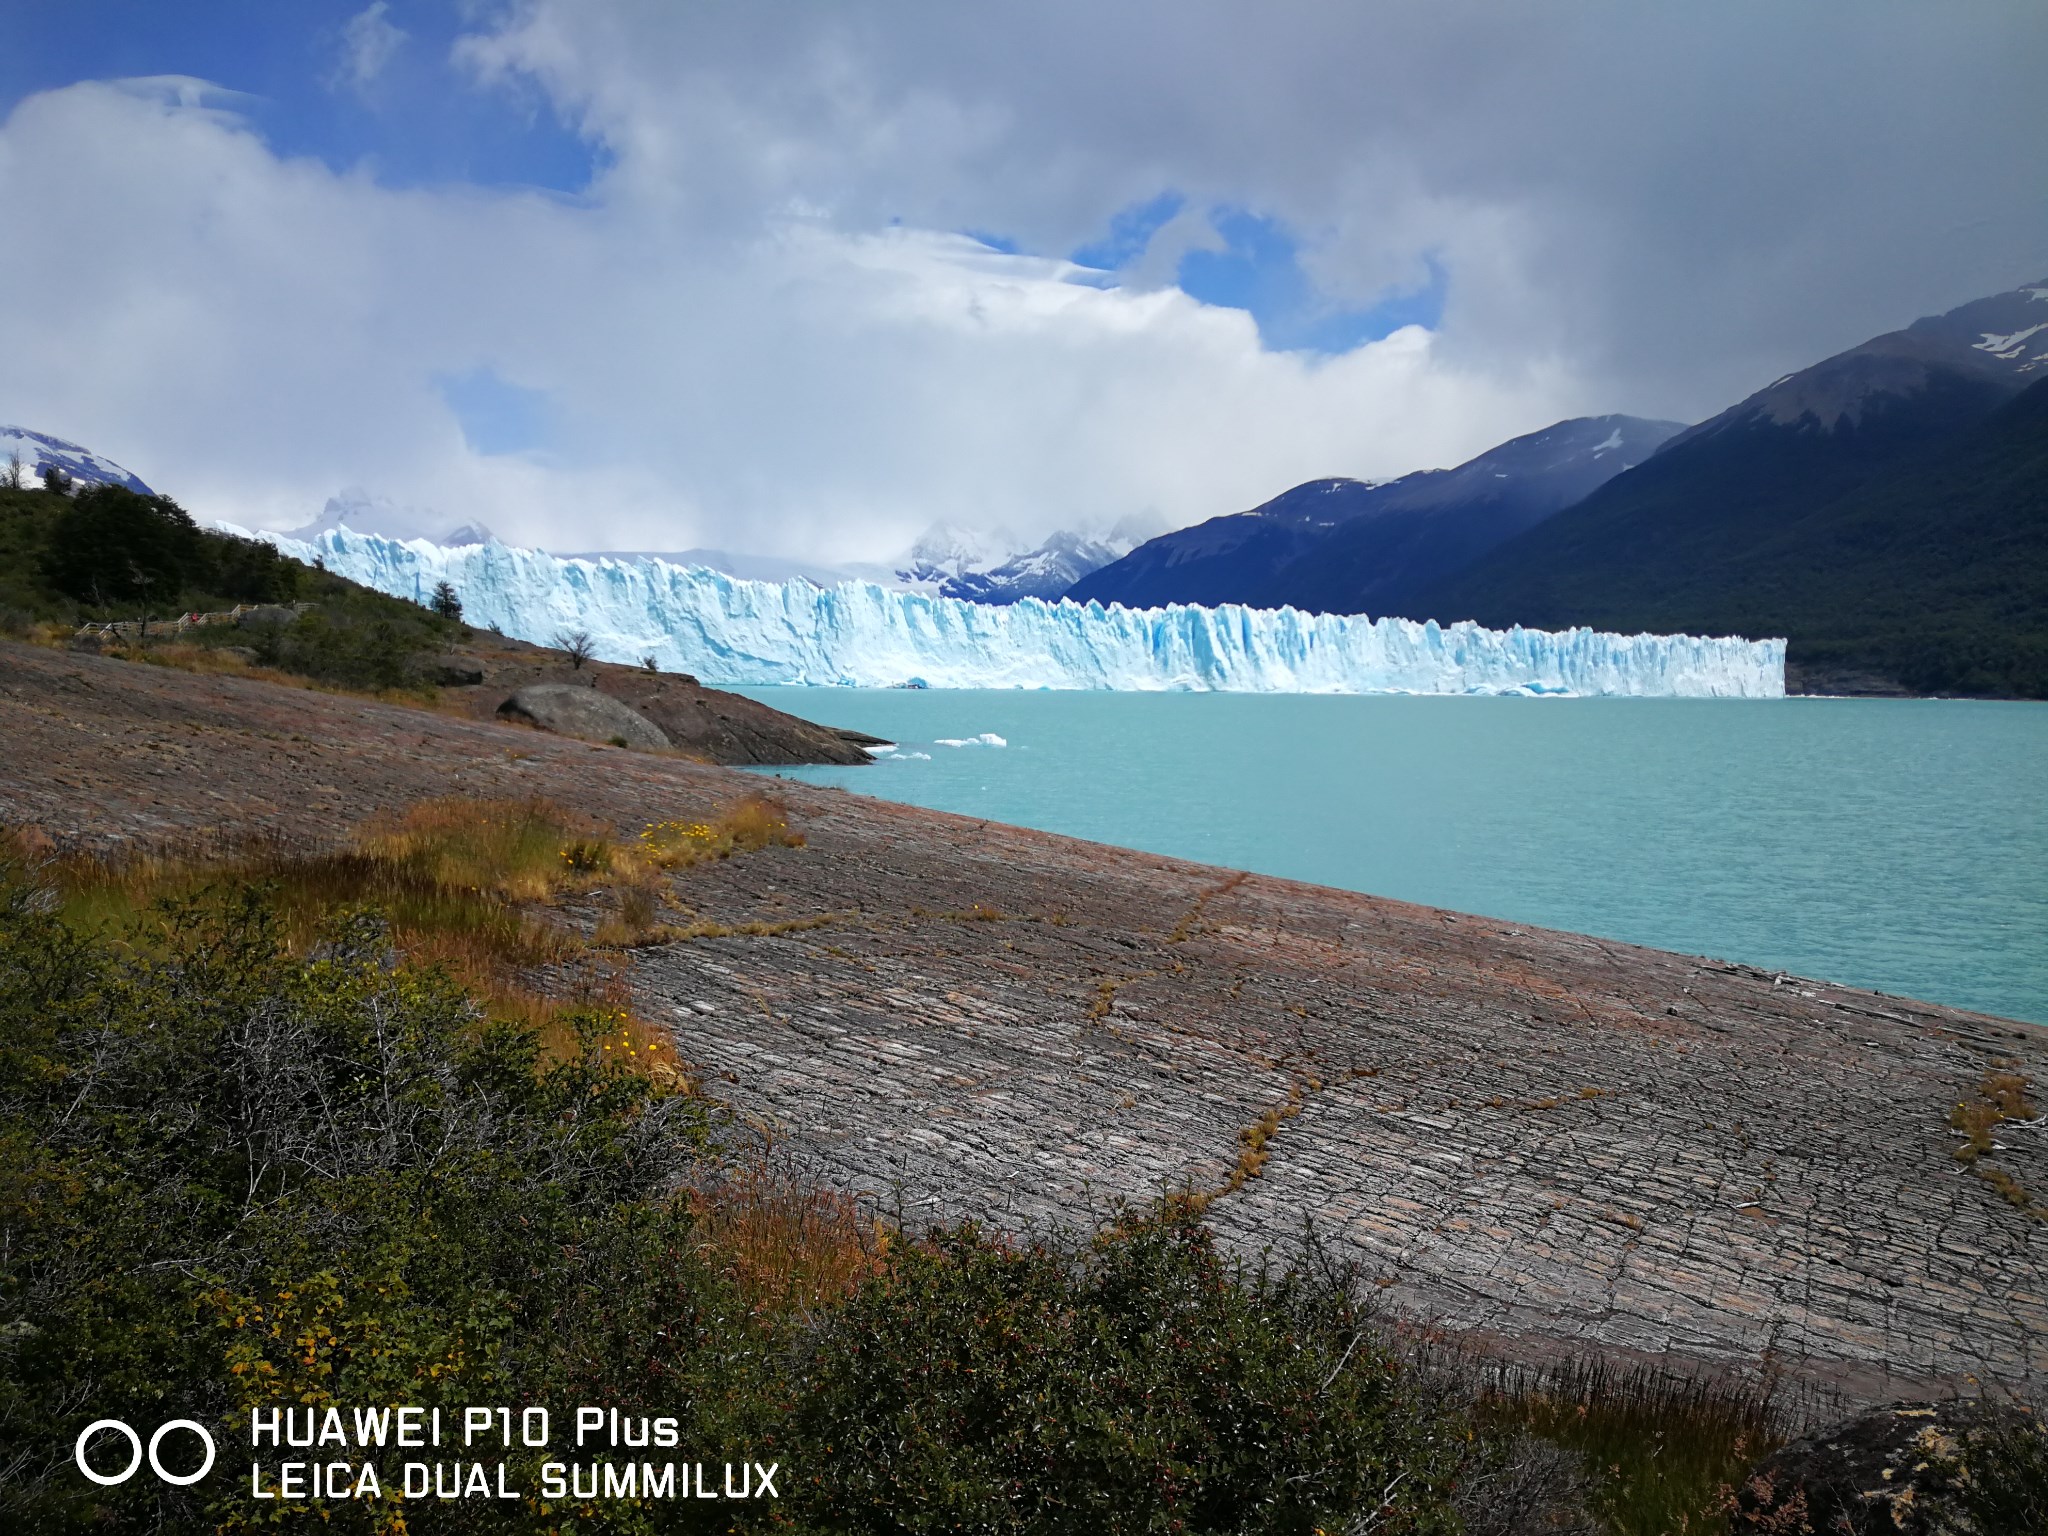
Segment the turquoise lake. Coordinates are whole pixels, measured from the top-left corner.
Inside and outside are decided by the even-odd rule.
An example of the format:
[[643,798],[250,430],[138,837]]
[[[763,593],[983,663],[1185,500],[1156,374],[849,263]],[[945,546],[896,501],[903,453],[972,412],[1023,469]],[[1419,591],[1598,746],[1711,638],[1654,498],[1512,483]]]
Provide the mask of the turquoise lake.
[[[868,767],[776,770],[791,778],[1185,858],[1767,967],[2048,1024],[2048,705],[1820,698],[1761,701],[860,690],[771,687],[740,690],[789,713],[890,738],[900,750]],[[990,733],[1007,745],[951,745]]]

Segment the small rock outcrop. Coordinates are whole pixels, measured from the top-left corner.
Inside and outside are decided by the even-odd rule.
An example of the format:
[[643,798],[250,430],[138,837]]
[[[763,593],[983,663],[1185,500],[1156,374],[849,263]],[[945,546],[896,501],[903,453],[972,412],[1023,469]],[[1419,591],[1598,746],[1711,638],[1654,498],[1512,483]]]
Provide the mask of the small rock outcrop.
[[705,688],[680,676],[610,668],[600,674],[597,685],[653,721],[678,749],[713,762],[754,765],[814,763],[853,765],[872,760],[862,746],[878,744],[877,739],[802,720],[736,694]]
[[2048,1529],[2048,1508],[2041,1485],[2048,1477],[2048,1443],[2039,1424],[2025,1413],[1967,1401],[1895,1403],[1788,1444],[1755,1467],[1738,1495],[1729,1529],[1740,1536],[1981,1536],[2014,1536]]
[[521,687],[498,707],[498,716],[527,723],[548,731],[594,742],[609,742],[643,750],[670,747],[669,736],[634,708],[593,687],[558,683],[541,683]]

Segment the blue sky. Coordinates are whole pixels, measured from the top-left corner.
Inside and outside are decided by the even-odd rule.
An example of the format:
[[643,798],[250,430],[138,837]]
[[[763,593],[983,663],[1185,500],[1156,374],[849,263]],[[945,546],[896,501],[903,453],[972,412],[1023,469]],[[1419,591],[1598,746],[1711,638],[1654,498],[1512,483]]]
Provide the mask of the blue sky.
[[[0,112],[34,92],[87,80],[186,74],[244,94],[236,104],[280,154],[316,156],[338,171],[367,163],[381,182],[396,186],[457,182],[534,185],[574,194],[589,185],[600,156],[534,92],[476,88],[450,61],[450,48],[465,28],[460,8],[443,0],[395,0],[380,11],[351,0],[207,0],[200,5],[148,0],[66,0],[13,6],[0,59]],[[357,84],[349,74],[349,23],[367,11],[400,34],[373,80]]]

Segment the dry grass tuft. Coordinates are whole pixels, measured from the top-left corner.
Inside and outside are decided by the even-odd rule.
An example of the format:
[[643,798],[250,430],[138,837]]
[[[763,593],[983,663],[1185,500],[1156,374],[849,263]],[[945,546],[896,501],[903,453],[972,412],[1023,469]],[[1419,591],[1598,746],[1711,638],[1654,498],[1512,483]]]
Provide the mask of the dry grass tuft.
[[1291,1087],[1286,1101],[1268,1109],[1257,1121],[1240,1129],[1238,1137],[1241,1152],[1220,1194],[1235,1191],[1249,1180],[1260,1176],[1271,1156],[1268,1147],[1284,1122],[1300,1114],[1303,1102],[1303,1086],[1298,1083]]
[[1590,1504],[1603,1529],[1618,1536],[1664,1536],[1668,1533],[1726,1531],[1726,1511],[1749,1466],[1783,1442],[1779,1407],[1770,1384],[1753,1385],[1727,1378],[1683,1376],[1648,1366],[1622,1369],[1595,1358],[1546,1367],[1508,1367],[1498,1372],[1477,1406],[1479,1420],[1495,1430],[1521,1431],[1579,1455],[1591,1477]]
[[[20,831],[13,835],[19,853],[43,870],[57,892],[65,917],[79,927],[109,928],[129,943],[148,948],[153,934],[152,908],[159,900],[188,898],[219,884],[256,884],[268,888],[288,945],[303,952],[337,911],[368,906],[384,914],[394,945],[409,962],[440,966],[476,995],[488,1014],[534,1027],[550,1056],[566,1056],[579,1049],[575,1017],[595,1004],[625,1033],[619,1052],[641,1066],[666,1062],[666,1036],[632,1018],[626,999],[590,968],[590,947],[565,924],[546,915],[547,903],[624,876],[643,881],[652,873],[636,851],[613,842],[600,824],[551,802],[438,799],[373,818],[340,849],[308,850],[275,844],[111,859],[88,854],[58,855]],[[652,891],[628,885],[628,913],[651,913]],[[557,996],[564,970],[574,997]]]
[[649,867],[667,870],[774,846],[804,847],[804,835],[789,828],[785,810],[769,797],[755,793],[736,803],[709,821],[670,820],[652,824],[639,834],[634,854]]
[[689,1195],[701,1247],[733,1276],[754,1311],[807,1318],[845,1297],[884,1265],[890,1241],[885,1227],[853,1197],[807,1183],[764,1157],[748,1166],[719,1168],[700,1180]]
[[[755,794],[708,822],[664,822],[622,842],[597,821],[547,800],[434,799],[372,818],[340,848],[304,848],[276,842],[121,857],[60,853],[30,828],[6,833],[16,857],[44,872],[74,926],[107,929],[132,946],[152,945],[155,905],[228,883],[267,887],[287,944],[303,953],[337,912],[356,907],[375,907],[388,921],[393,944],[410,963],[439,965],[476,995],[488,1013],[534,1027],[550,1055],[567,1056],[579,1049],[576,1017],[597,1002],[623,1032],[623,1044],[604,1043],[641,1067],[667,1063],[665,1035],[633,1018],[626,997],[597,968],[599,951],[700,936],[789,932],[840,920],[840,914],[733,926],[669,927],[658,920],[663,872],[704,860],[772,846],[802,846],[780,805]],[[589,943],[547,909],[562,898],[602,889],[614,891],[617,908]],[[556,996],[566,982],[575,997]]]
[[1993,1069],[1985,1074],[1974,1097],[1959,1101],[1950,1113],[1950,1125],[1966,1138],[1954,1154],[1959,1161],[1973,1163],[1993,1150],[1993,1131],[2003,1121],[2033,1119],[2037,1112],[2026,1094],[2030,1084],[2027,1078],[2013,1071]]
[[1987,1161],[1998,1148],[1993,1134],[2001,1123],[2035,1120],[2039,1112],[2029,1097],[2030,1080],[2014,1069],[2016,1063],[2000,1062],[1984,1074],[1973,1097],[1958,1101],[1949,1115],[1950,1126],[1965,1138],[1953,1153],[1972,1173],[1995,1189],[2008,1203],[2035,1220],[2048,1222],[2048,1208],[2036,1203],[2028,1191],[2006,1170]]
[[[442,709],[441,689],[425,681],[406,688],[368,689],[322,680],[256,663],[228,647],[195,644],[187,641],[153,641],[101,646],[98,655],[206,676],[225,676],[254,680],[304,690],[322,692],[417,708]],[[459,708],[446,711],[461,716]]]

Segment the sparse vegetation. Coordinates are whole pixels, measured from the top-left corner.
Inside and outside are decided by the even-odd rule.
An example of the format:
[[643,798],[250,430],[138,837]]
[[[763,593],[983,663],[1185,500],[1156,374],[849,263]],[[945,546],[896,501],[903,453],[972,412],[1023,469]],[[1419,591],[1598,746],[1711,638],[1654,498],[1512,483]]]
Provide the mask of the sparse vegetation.
[[[574,1053],[550,1061],[529,1029],[488,1018],[441,972],[388,965],[389,932],[367,915],[342,916],[299,956],[270,903],[246,887],[161,906],[147,950],[72,928],[16,872],[0,893],[0,1462],[0,1523],[11,1531],[199,1532],[263,1527],[262,1509],[220,1483],[188,1493],[150,1479],[98,1490],[71,1471],[71,1440],[90,1418],[197,1418],[231,1443],[255,1404],[629,1401],[681,1415],[703,1443],[755,1443],[769,1338],[691,1240],[688,1214],[663,1194],[706,1144],[702,1106],[604,1050],[605,1020],[579,1016]],[[402,1529],[402,1505],[383,1501],[331,1510],[340,1529]],[[546,1528],[532,1508],[437,1528]]]
[[[630,940],[658,942],[685,934],[656,926],[654,874],[704,859],[800,840],[778,807],[752,796],[708,822],[659,824],[632,841],[616,839],[596,823],[547,801],[502,802],[454,799],[423,802],[400,815],[375,817],[338,850],[309,850],[275,846],[110,859],[76,854],[42,860],[43,875],[68,923],[83,930],[101,930],[127,947],[151,948],[159,902],[193,899],[210,888],[241,884],[265,888],[281,940],[293,953],[306,953],[338,912],[368,906],[381,912],[395,947],[411,962],[441,966],[497,1014],[532,1027],[548,1052],[565,1057],[581,1048],[576,1020],[600,1007],[626,1037],[625,1050],[649,1070],[680,1077],[681,1068],[666,1064],[664,1037],[633,1018],[601,970],[589,966],[592,948]],[[616,891],[620,910],[589,942],[545,906],[601,887]],[[583,967],[568,998],[552,995],[541,973]]]
[[1950,1126],[1965,1138],[1953,1155],[1977,1177],[1991,1186],[2011,1205],[2035,1219],[2048,1223],[2048,1208],[2037,1204],[2031,1195],[2008,1170],[1989,1160],[1996,1149],[1994,1132],[2003,1122],[2035,1120],[2039,1113],[2029,1096],[2030,1080],[2016,1070],[2017,1063],[2001,1063],[1984,1074],[1974,1094],[1957,1102],[1950,1114]]
[[[469,1000],[442,969],[390,963],[394,926],[347,911],[299,942],[281,884],[166,895],[145,937],[78,920],[18,869],[0,887],[0,1060],[0,1461],[14,1469],[0,1495],[9,1529],[179,1532],[259,1528],[264,1512],[225,1484],[189,1494],[150,1479],[102,1490],[68,1475],[72,1438],[91,1417],[193,1417],[233,1437],[256,1405],[599,1403],[680,1416],[686,1445],[756,1454],[789,1468],[779,1503],[720,1513],[720,1528],[855,1531],[908,1529],[1294,1531],[1360,1514],[1379,1532],[1453,1532],[1448,1492],[1469,1442],[1378,1339],[1346,1271],[1243,1268],[1183,1208],[1132,1214],[1089,1239],[1012,1242],[971,1227],[904,1237],[852,1202],[781,1177],[763,1160],[719,1160],[703,1103],[638,1070],[600,1015],[578,1015],[573,1052],[549,1054],[532,1031]],[[503,815],[482,829],[444,809],[387,823],[379,847],[438,880],[508,897],[550,884],[554,823]],[[435,1530],[697,1529],[695,1510],[661,1503],[550,1511],[533,1498],[539,1455],[514,1448],[509,1469],[528,1497],[436,1508]],[[336,1528],[398,1530],[406,1509],[390,1498],[326,1506]]]
[[1226,1257],[1191,1208],[1174,1203],[1113,1220],[1089,1240],[1011,1240],[969,1224],[894,1246],[887,1263],[809,1336],[797,1369],[804,1391],[797,1417],[805,1482],[831,1498],[833,1527],[844,1531],[1307,1532],[1318,1528],[1413,1533],[1457,1531],[1449,1493],[1469,1448],[1462,1424],[1429,1401],[1380,1336],[1353,1273],[1309,1253],[1287,1270],[1246,1267]]
[[1950,1511],[1966,1515],[1973,1530],[1984,1533],[2048,1531],[2048,1431],[2037,1421],[2009,1422],[1965,1437],[1962,1443],[1947,1447],[1935,1458],[1936,1476],[1933,1480],[1936,1500]]
[[1584,1506],[1608,1536],[1705,1536],[1726,1531],[1731,1497],[1751,1465],[1784,1441],[1771,1388],[1734,1380],[1675,1375],[1646,1366],[1620,1369],[1596,1359],[1569,1362],[1547,1370],[1508,1371],[1481,1396],[1477,1420],[1504,1444],[1523,1434],[1564,1449],[1581,1462]]
[[552,642],[554,648],[563,652],[571,663],[572,669],[580,670],[594,655],[594,642],[587,632],[580,630],[562,630],[555,633]]

